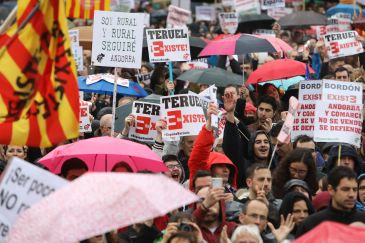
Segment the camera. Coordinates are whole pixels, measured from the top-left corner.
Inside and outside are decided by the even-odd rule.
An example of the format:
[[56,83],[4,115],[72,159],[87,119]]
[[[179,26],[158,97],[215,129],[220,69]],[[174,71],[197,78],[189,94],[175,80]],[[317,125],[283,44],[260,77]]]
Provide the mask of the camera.
[[178,228],[178,231],[191,232],[193,231],[193,227],[190,225],[185,223],[181,223]]

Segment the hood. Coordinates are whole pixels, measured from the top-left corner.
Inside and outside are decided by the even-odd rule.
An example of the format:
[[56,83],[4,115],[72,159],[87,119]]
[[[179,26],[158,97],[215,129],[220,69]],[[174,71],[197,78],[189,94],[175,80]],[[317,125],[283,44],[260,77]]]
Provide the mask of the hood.
[[[347,156],[351,157],[354,161],[354,169],[358,176],[359,175],[361,174],[360,162],[360,159],[356,151],[351,145],[347,144],[340,144],[341,146],[341,157],[346,156]],[[329,154],[329,158],[327,162],[327,169],[328,173],[330,171],[336,166],[338,157],[339,149],[340,146],[338,145],[331,147]]]
[[247,158],[253,162],[255,161],[254,150],[254,143],[256,138],[258,134],[265,134],[269,141],[270,146],[269,153],[269,157],[270,159],[273,151],[273,147],[272,144],[271,139],[266,132],[262,131],[263,130],[258,130],[252,134],[248,143],[248,156]]
[[227,164],[230,170],[229,184],[236,189],[237,187],[236,181],[237,179],[238,170],[237,168],[231,160],[225,155],[221,153],[215,152],[211,152],[209,156],[208,161],[209,168],[211,171],[212,166],[218,164]]

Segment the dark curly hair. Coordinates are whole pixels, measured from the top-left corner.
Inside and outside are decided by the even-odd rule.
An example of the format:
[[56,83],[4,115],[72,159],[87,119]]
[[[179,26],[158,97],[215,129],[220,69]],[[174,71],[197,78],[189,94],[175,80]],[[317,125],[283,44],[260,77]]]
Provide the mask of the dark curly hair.
[[302,162],[306,165],[308,169],[307,174],[304,180],[308,185],[313,196],[318,189],[318,185],[316,173],[316,167],[315,162],[312,155],[311,150],[304,148],[296,148],[285,157],[280,162],[278,166],[274,172],[273,181],[272,186],[273,184],[273,193],[276,198],[283,198],[284,194],[283,188],[286,182],[292,179],[290,174],[289,167],[291,163],[296,162]]

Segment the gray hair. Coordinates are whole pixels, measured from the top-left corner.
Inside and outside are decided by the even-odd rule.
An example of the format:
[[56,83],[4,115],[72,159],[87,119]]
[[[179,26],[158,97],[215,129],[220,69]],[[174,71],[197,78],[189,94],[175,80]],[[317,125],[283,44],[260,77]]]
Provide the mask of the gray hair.
[[242,225],[236,228],[231,238],[231,241],[234,243],[237,238],[238,240],[239,235],[245,233],[249,234],[257,239],[259,243],[263,243],[263,241],[260,235],[259,229],[257,225],[250,224],[248,225]]

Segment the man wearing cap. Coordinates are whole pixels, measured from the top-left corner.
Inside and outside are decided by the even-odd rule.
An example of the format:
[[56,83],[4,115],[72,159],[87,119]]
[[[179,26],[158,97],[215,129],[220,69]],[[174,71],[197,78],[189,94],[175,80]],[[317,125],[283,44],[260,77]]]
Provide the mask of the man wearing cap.
[[328,176],[328,191],[331,196],[331,201],[328,208],[321,211],[317,213],[311,215],[306,219],[303,222],[299,227],[296,236],[298,237],[304,234],[312,229],[324,221],[332,221],[344,224],[350,224],[359,221],[365,223],[365,212],[358,211],[355,206],[357,195],[358,186],[356,179],[356,175],[352,169],[346,166],[338,166],[331,171]]

